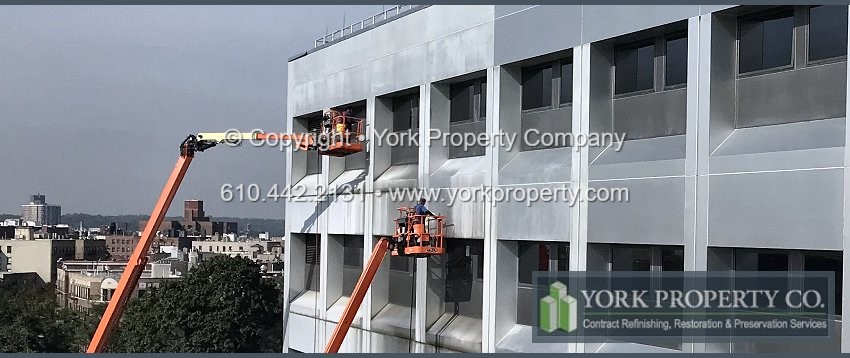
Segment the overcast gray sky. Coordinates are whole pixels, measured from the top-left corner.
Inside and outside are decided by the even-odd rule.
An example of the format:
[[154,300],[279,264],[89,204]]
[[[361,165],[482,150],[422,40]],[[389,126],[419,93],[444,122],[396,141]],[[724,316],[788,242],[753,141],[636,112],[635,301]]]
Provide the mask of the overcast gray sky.
[[[230,128],[282,130],[285,120],[287,59],[311,47],[314,39],[341,26],[381,11],[381,6],[230,6],[92,7],[72,6],[52,7],[0,6],[0,213],[19,214],[30,193],[44,193],[49,203],[62,205],[64,213],[123,214],[149,213],[178,155],[178,144],[189,132],[224,131]],[[181,214],[182,199],[204,199],[210,216],[283,218],[283,203],[225,203],[219,198],[222,184],[256,183],[264,192],[275,183],[283,184],[284,166],[283,153],[271,148],[221,148],[201,153],[193,163],[170,213]]]

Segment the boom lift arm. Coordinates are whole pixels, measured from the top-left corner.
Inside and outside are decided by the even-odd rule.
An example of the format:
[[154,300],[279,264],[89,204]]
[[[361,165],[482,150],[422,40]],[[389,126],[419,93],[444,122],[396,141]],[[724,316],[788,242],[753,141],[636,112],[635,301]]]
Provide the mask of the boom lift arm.
[[147,263],[147,255],[154,238],[196,153],[213,147],[220,143],[237,144],[244,140],[262,140],[272,138],[297,141],[311,146],[313,142],[311,134],[295,134],[247,133],[243,134],[233,133],[200,133],[196,135],[190,135],[180,144],[180,155],[157,201],[138,243],[129,259],[120,279],[113,297],[109,302],[87,349],[87,353],[101,353],[109,341],[122,315],[128,301],[137,285]]

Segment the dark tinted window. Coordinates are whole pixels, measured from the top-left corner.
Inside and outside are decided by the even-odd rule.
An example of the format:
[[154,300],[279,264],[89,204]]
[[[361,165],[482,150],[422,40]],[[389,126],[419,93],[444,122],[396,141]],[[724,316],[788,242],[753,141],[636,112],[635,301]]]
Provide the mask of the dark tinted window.
[[457,84],[450,87],[450,122],[458,122],[473,120],[473,87],[469,84]]
[[651,44],[639,47],[631,47],[619,49],[615,51],[615,93],[620,94],[651,89],[653,88],[654,74],[654,45]]
[[393,98],[393,131],[403,131],[411,129],[418,128],[418,123],[419,99],[418,95],[412,95],[408,96]]
[[842,302],[841,298],[842,286],[842,277],[843,272],[842,265],[842,260],[839,252],[838,254],[808,254],[804,255],[804,271],[821,271],[834,272],[834,283],[835,301],[834,299],[835,308],[834,312],[837,314],[841,314]]
[[482,119],[486,118],[486,107],[487,89],[486,82],[481,82],[480,85],[480,89],[479,94],[480,92],[479,120]]
[[739,63],[739,72],[743,73],[791,65],[792,61],[792,46],[794,19],[792,9],[761,16],[743,18],[740,22]]
[[809,52],[808,59],[812,61],[847,55],[847,39],[848,17],[846,6],[816,6],[809,9]]
[[572,103],[573,98],[572,88],[573,90],[573,67],[572,63],[562,62],[561,66],[560,83],[560,104],[565,104]]
[[665,248],[661,250],[661,261],[662,271],[684,271],[684,249]]
[[687,81],[687,37],[682,37],[680,38],[670,39],[666,41],[665,79],[665,85],[668,86],[683,84]]
[[526,69],[522,70],[522,110],[541,108],[544,107],[550,107],[552,99],[552,85],[553,71],[551,66],[541,67]]
[[783,253],[757,253],[757,271],[788,271],[788,255]]

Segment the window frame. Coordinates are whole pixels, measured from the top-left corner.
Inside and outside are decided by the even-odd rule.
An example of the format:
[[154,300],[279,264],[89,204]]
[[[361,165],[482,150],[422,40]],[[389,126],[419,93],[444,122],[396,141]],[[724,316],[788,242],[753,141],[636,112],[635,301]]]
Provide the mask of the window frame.
[[789,7],[783,7],[766,10],[740,16],[736,20],[736,41],[735,48],[736,52],[735,61],[735,72],[737,78],[742,78],[755,76],[792,70],[797,66],[796,52],[797,50],[797,33],[796,29],[800,26],[800,12],[798,8],[794,6],[790,7],[791,17],[794,23],[791,35],[791,64],[745,72],[741,73],[741,48],[742,22],[748,20],[762,18],[761,20],[753,20],[763,22],[768,20],[764,19],[784,12],[789,11]]
[[[804,25],[806,29],[805,32],[805,63],[806,67],[847,61],[848,57],[848,52],[850,52],[850,48],[845,48],[845,54],[843,55],[835,56],[813,60],[810,59],[811,38],[811,9],[822,6],[842,6],[840,5],[813,5],[805,7],[804,12],[805,21]],[[843,6],[846,11],[848,6]],[[850,27],[850,21],[848,21],[848,27]],[[846,42],[844,46],[847,46]]]
[[[656,92],[656,80],[658,75],[655,64],[656,59],[659,55],[658,42],[658,36],[652,36],[654,37],[644,39],[613,47],[611,60],[612,58],[614,73],[612,80],[612,91],[614,99],[634,96],[652,93]],[[635,90],[621,93],[617,93],[616,82],[617,84],[617,69],[616,56],[619,51],[628,50],[634,50],[636,51],[640,48],[652,45],[653,49],[653,71],[652,75],[653,83],[651,88],[639,90]],[[635,76],[637,76],[637,62],[635,68]]]
[[[556,76],[555,63],[558,61],[549,61],[521,68],[520,102],[520,106],[522,113],[536,112],[538,111],[551,109],[555,107],[555,102],[553,99],[553,93],[556,89],[554,84]],[[548,79],[550,88],[548,92],[549,98],[549,104],[530,108],[524,108],[525,102],[525,95],[524,93],[526,88],[525,75],[527,71],[545,71],[548,67],[551,75]],[[545,93],[541,93],[541,96],[545,97]]]
[[[392,133],[413,132],[417,132],[419,128],[419,120],[418,115],[420,103],[420,93],[414,93],[392,97],[391,102],[393,116],[392,129]],[[406,102],[410,104],[409,123],[409,128],[405,129],[396,129],[396,113],[398,109],[397,106],[401,102]],[[413,109],[415,108],[417,113],[416,120],[414,120]]]
[[[567,64],[573,65],[573,59],[568,57],[547,61],[526,66],[520,68],[520,109],[522,114],[539,112],[571,106],[573,102],[571,96],[569,101],[562,103],[561,92],[561,85],[563,81],[563,74],[562,67]],[[545,106],[523,109],[523,97],[522,92],[524,85],[522,75],[525,71],[545,69],[551,67],[552,75],[550,79],[551,86],[550,91],[550,104]],[[569,75],[572,83],[572,74]]]
[[[478,78],[451,84],[449,86],[449,126],[486,121],[486,108],[482,111],[481,106],[483,102],[485,108],[486,106],[486,98],[482,101],[482,95],[486,97],[486,90],[487,80],[486,75]],[[451,90],[460,86],[471,87],[471,91],[470,100],[472,104],[472,112],[469,119],[458,121],[452,121],[451,115],[452,113],[451,109],[453,100],[451,94]]]
[[[611,49],[611,60],[613,64],[614,73],[611,80],[611,91],[613,99],[625,98],[680,89],[687,87],[688,54],[687,49],[685,58],[686,78],[685,82],[672,85],[667,85],[667,65],[668,61],[667,52],[667,42],[680,39],[689,40],[687,29],[678,28],[630,42],[613,46]],[[653,82],[652,88],[621,93],[616,93],[616,82],[617,78],[616,63],[616,55],[618,51],[629,49],[637,49],[649,45],[653,45],[653,72],[652,76]]]
[[[688,38],[687,30],[666,33],[661,40],[663,44],[662,69],[663,67],[662,84],[663,91],[679,89],[687,87],[687,83],[688,55]],[[684,39],[686,44],[685,57],[685,81],[681,83],[669,85],[667,83],[668,75],[667,71],[668,59],[668,43],[671,41],[679,40]]]

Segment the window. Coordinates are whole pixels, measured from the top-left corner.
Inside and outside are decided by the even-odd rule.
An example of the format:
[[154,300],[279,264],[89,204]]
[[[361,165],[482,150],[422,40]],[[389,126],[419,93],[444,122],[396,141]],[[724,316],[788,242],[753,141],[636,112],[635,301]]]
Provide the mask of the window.
[[847,35],[848,21],[847,6],[816,6],[809,9],[809,30],[808,57],[809,61],[814,61],[843,56],[847,55]]
[[[478,135],[486,130],[486,80],[483,78],[455,84],[450,86],[450,105],[449,131],[452,133],[457,133]],[[481,156],[485,155],[485,148],[482,144],[472,146],[449,146],[449,159],[468,157]]]
[[409,272],[410,268],[409,269],[410,263],[409,257],[399,256],[390,256],[390,270],[397,271],[405,272]]
[[473,89],[471,85],[467,84],[461,84],[457,85],[453,85],[450,89],[450,122],[462,122],[474,120],[473,113]]
[[792,53],[794,18],[793,9],[784,9],[780,11],[741,18],[739,25],[739,74],[788,66],[792,65]]
[[419,94],[414,94],[405,96],[393,98],[393,127],[392,129],[394,132],[405,131],[418,128],[419,112]]
[[518,262],[518,282],[524,284],[532,284],[532,273],[535,271],[550,271],[550,268],[560,271],[569,271],[569,249],[567,243],[536,243],[518,242],[519,253]]
[[804,254],[804,271],[829,271],[834,272],[834,289],[835,295],[834,302],[835,308],[834,313],[840,316],[842,307],[842,277],[843,271],[841,253],[813,253]]
[[486,119],[486,81],[482,79],[475,80],[451,85],[450,90],[450,122],[454,123],[456,122],[479,121]]
[[7,254],[11,254],[12,252],[12,246],[7,246]]
[[560,74],[560,105],[572,103],[573,97],[573,66],[572,62],[561,61]]
[[665,73],[665,86],[673,86],[685,84],[687,80],[687,37],[678,37],[676,38],[671,38],[666,40]]
[[541,67],[524,69],[522,72],[522,109],[525,110],[551,107],[552,99],[552,90],[553,70],[551,64]]
[[654,88],[654,44],[649,44],[635,45],[615,50],[615,94],[622,94],[647,90]]

